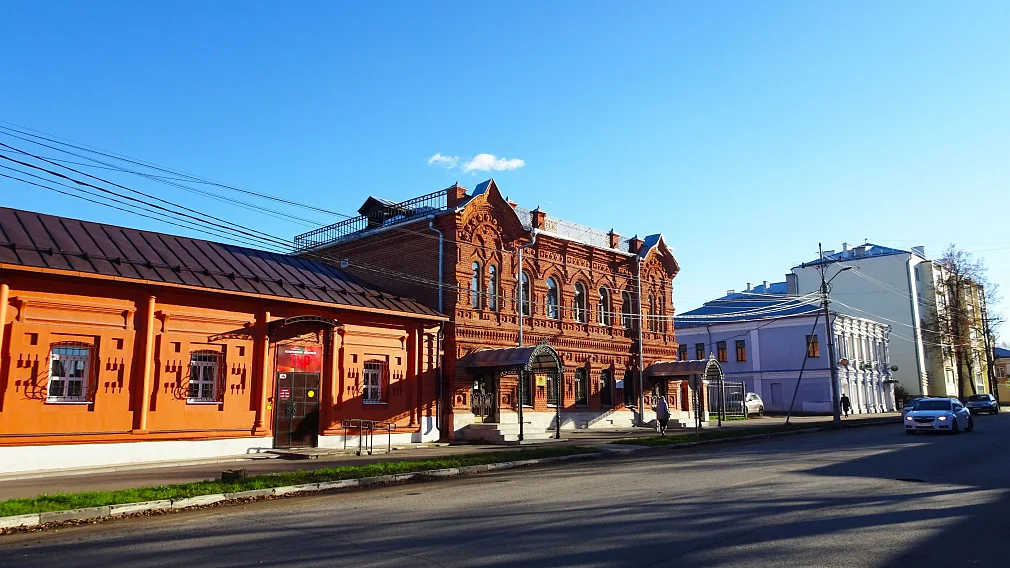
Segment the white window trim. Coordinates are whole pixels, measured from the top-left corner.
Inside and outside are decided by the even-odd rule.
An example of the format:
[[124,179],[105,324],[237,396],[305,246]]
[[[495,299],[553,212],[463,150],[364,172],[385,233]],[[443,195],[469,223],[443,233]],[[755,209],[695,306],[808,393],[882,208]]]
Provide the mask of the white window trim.
[[[219,403],[219,387],[220,377],[224,364],[222,353],[215,351],[196,351],[191,353],[191,358],[189,366],[190,372],[189,382],[187,385],[187,403],[196,405],[203,404],[211,405]],[[211,383],[211,390],[210,397],[199,396],[195,397],[190,396],[191,388],[194,383],[193,370],[194,366],[202,368],[209,367],[213,369],[213,377],[211,381],[204,380],[201,375],[196,381],[198,386],[197,393],[203,392],[201,385]],[[194,361],[195,356],[213,356],[215,361]]]
[[[65,343],[63,344],[55,344],[50,347],[49,357],[47,361],[49,376],[46,387],[46,404],[90,404],[88,397],[94,354],[94,346],[82,344]],[[54,379],[63,381],[63,392],[66,393],[69,385],[69,379],[65,377],[52,377],[53,360],[79,361],[83,360],[85,364],[83,376],[80,380],[81,384],[81,395],[72,397],[68,396],[50,396]],[[70,355],[53,352],[59,349],[82,349],[87,350],[87,356]]]
[[[365,362],[362,373],[362,401],[366,404],[384,404],[385,402],[382,397],[382,382],[383,370],[385,365],[379,361],[373,362]],[[377,398],[368,398],[373,390],[377,393]],[[373,386],[370,383],[370,378],[374,378],[376,382]]]

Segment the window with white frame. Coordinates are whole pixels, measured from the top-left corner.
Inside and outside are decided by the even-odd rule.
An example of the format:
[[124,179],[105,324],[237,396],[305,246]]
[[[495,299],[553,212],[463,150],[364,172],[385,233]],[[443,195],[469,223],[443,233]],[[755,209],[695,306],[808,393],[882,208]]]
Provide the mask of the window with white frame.
[[610,326],[612,323],[612,312],[610,294],[606,288],[601,287],[599,291],[599,301],[598,308],[599,314],[598,320],[601,326]]
[[372,361],[364,363],[362,397],[363,401],[373,403],[382,402],[382,391],[383,363],[378,361]]
[[554,278],[548,278],[546,282],[547,287],[546,302],[546,314],[549,319],[560,319],[561,315],[559,307],[558,287]]
[[998,365],[996,366],[995,367],[995,373],[997,378],[1004,378],[1006,375],[1005,365]]
[[574,317],[577,322],[585,323],[588,321],[587,312],[587,298],[585,286],[581,283],[576,283],[574,287],[575,294],[573,300],[573,307]]
[[218,381],[223,368],[223,358],[221,352],[207,351],[197,351],[191,353],[189,386],[187,398],[189,402],[217,402]]
[[89,374],[92,366],[93,347],[85,344],[71,343],[53,345],[50,354],[50,373],[47,400],[51,402],[87,402]]

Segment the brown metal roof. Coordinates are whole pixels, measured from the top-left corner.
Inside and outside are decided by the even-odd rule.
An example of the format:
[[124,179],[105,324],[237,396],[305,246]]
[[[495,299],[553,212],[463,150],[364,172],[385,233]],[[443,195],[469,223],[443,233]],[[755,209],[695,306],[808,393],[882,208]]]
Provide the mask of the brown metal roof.
[[647,372],[650,377],[664,377],[687,376],[696,374],[703,375],[707,375],[711,366],[713,372],[717,375],[721,373],[721,368],[717,361],[713,359],[706,360],[694,360],[680,361],[658,362],[654,363],[648,367]]
[[439,316],[437,312],[413,300],[389,294],[328,264],[304,258],[226,244],[154,232],[138,230],[0,207],[0,263],[39,268],[66,270],[152,282],[178,284],[217,290],[242,292],[431,316]]
[[491,349],[484,349],[474,352],[465,366],[468,372],[480,370],[490,371],[495,370],[523,369],[531,371],[555,369],[562,370],[563,364],[559,355],[551,346],[544,344],[533,346]]

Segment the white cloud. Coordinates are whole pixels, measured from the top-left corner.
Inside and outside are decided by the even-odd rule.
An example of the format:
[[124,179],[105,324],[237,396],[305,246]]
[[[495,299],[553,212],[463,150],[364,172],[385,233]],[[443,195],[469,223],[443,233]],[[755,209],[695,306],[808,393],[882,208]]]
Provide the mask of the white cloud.
[[523,167],[525,164],[524,160],[516,158],[511,159],[503,158],[498,158],[493,155],[484,153],[476,156],[462,165],[463,172],[480,171],[504,171],[517,169]]
[[444,156],[439,153],[437,153],[430,157],[427,162],[429,166],[433,165],[443,167],[447,169],[451,169],[456,167],[459,161],[459,157],[453,156]]

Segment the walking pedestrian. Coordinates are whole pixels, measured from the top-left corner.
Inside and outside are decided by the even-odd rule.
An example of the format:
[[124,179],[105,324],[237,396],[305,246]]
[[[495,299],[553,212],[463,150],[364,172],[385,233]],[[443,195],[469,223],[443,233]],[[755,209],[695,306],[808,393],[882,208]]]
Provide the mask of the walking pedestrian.
[[670,417],[670,410],[665,396],[660,395],[655,407],[658,427],[660,434],[664,436],[667,429]]
[[843,393],[839,401],[845,417],[849,415],[851,407],[850,401],[846,394]]

